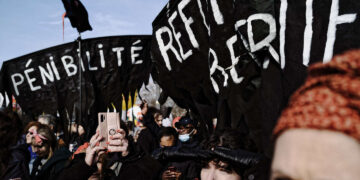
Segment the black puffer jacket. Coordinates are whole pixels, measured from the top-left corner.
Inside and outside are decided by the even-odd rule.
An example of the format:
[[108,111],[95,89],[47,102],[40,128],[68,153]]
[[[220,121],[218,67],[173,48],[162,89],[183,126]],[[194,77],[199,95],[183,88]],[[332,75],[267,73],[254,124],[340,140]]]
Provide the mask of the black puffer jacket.
[[42,166],[40,170],[39,169],[39,168],[41,164],[41,158],[38,157],[34,162],[33,169],[31,173],[31,179],[36,180],[46,180],[55,179],[64,168],[69,161],[69,159],[71,155],[70,151],[64,147],[62,147],[55,151],[53,156]]

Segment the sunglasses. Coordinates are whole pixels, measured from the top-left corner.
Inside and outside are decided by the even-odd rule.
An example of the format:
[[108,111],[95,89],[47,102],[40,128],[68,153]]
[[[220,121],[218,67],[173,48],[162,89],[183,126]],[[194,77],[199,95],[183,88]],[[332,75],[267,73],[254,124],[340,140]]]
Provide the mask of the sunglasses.
[[32,145],[37,148],[41,148],[45,145]]

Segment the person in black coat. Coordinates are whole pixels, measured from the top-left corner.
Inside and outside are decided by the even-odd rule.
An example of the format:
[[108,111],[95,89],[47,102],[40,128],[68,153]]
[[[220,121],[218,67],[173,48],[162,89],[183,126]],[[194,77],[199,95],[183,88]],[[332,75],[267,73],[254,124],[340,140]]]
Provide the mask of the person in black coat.
[[121,121],[120,125],[123,129],[118,129],[116,134],[110,137],[107,147],[102,147],[98,144],[103,139],[97,130],[96,134],[91,139],[85,153],[77,154],[70,164],[59,176],[58,179],[74,180],[87,179],[92,176],[98,174],[97,178],[104,179],[125,179],[138,180],[149,179],[147,180],[157,179],[162,168],[161,164],[154,159],[143,152],[139,152],[135,147],[132,138],[128,135],[128,131],[124,122]]
[[143,117],[142,122],[145,128],[141,130],[141,131],[137,140],[137,148],[139,148],[139,151],[144,151],[147,155],[151,155],[155,149],[159,147],[158,141],[157,140],[159,136],[161,129],[163,129],[162,124],[162,118],[161,111],[153,107],[148,107],[147,103],[145,102],[139,107],[142,107],[142,111]]
[[193,152],[200,149],[200,138],[197,132],[197,122],[189,117],[182,117],[175,125],[177,129],[179,142],[177,142],[175,146],[162,148],[154,152],[153,156],[165,165],[160,179],[166,180],[171,179],[200,179],[200,171],[201,167],[199,162],[197,161],[196,157],[192,156]]
[[36,180],[40,180],[55,179],[58,175],[64,168],[68,160],[71,155],[70,151],[64,147],[57,148],[57,141],[55,136],[52,130],[46,125],[41,125],[35,133],[34,131],[34,137],[32,141],[33,150],[38,156],[34,162],[33,167],[31,174],[31,179]]
[[11,110],[1,109],[0,112],[0,173],[0,179],[6,180],[11,179],[15,179],[19,178],[25,180],[30,179],[28,166],[30,159],[30,154],[27,150],[27,146],[24,144],[16,144],[19,140],[21,136],[22,127],[22,123],[16,113],[9,111]]

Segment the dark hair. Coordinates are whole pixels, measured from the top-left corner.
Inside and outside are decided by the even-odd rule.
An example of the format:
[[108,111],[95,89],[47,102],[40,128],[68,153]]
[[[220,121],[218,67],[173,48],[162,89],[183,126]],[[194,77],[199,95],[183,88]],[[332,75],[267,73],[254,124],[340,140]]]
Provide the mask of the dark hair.
[[156,113],[160,113],[162,112],[158,109],[154,107],[148,107],[148,109],[147,113],[151,114],[152,116]]
[[31,127],[36,126],[38,129],[40,125],[41,127],[41,123],[40,123],[37,121],[32,121],[30,122],[25,126],[24,131],[24,132],[22,133],[27,134],[27,132]]
[[210,149],[218,146],[225,147],[231,149],[242,149],[251,151],[255,151],[254,143],[249,139],[248,135],[236,129],[223,129],[225,130],[215,132],[207,139],[202,142],[202,147],[205,149],[210,150]]
[[[241,150],[255,151],[255,147],[253,143],[249,138],[247,134],[245,134],[240,131],[236,129],[223,129],[225,130],[215,132],[212,135],[202,142],[202,148],[206,150],[211,150],[216,147],[224,147],[232,150],[243,149]],[[202,167],[208,167],[208,163],[211,161],[215,162],[217,167],[227,172],[231,172],[234,171],[243,178],[244,168],[240,166],[235,163],[216,157],[207,160],[202,162]],[[217,166],[220,161],[225,162],[226,166]]]
[[1,109],[0,112],[0,177],[4,174],[2,174],[6,168],[11,156],[10,157],[10,152],[9,148],[14,145],[15,145],[20,136],[22,132],[22,123],[18,115],[10,110],[6,109]]
[[165,127],[161,129],[159,133],[158,140],[159,143],[161,139],[161,138],[165,136],[173,136],[175,140],[176,143],[178,139],[178,134],[176,130],[174,128],[170,127]]
[[160,115],[163,116],[162,112],[160,110],[156,110],[158,111],[155,111],[154,116],[155,121]]

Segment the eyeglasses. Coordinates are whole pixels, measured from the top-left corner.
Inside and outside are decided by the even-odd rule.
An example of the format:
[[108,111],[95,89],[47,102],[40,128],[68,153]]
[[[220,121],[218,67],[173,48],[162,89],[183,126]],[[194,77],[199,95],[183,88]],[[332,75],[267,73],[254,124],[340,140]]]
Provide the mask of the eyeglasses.
[[40,144],[42,145],[33,145],[34,148],[40,148],[44,147],[45,144]]

